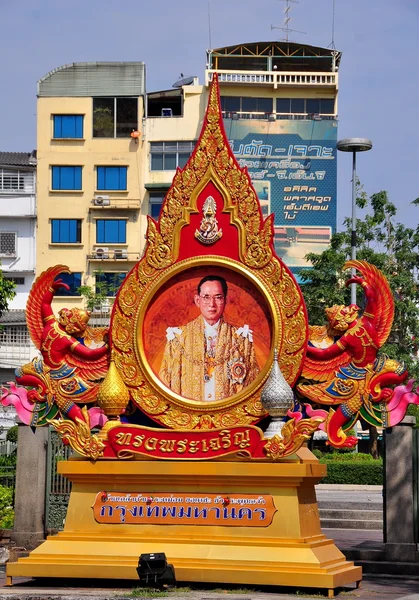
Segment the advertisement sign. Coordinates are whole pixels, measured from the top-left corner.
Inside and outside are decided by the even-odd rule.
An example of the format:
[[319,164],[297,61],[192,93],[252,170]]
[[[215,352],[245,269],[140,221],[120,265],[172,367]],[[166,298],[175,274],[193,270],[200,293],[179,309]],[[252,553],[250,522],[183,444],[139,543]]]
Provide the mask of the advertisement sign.
[[249,119],[224,119],[225,128],[231,147],[240,166],[247,168],[261,203],[264,215],[275,213],[275,248],[277,253],[294,272],[307,265],[305,255],[310,252],[320,253],[325,250],[336,228],[337,210],[336,194],[337,180],[336,154],[337,124],[335,119],[282,119],[273,121]]

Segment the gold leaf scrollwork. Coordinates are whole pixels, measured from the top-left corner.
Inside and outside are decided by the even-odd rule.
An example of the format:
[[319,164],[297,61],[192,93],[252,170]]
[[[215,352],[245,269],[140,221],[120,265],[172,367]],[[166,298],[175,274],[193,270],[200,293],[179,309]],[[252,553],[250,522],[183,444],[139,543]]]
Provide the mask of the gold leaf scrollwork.
[[91,433],[90,428],[90,421],[87,406],[81,409],[85,421],[76,417],[75,421],[56,419],[48,421],[54,428],[64,442],[69,444],[71,448],[81,455],[91,459],[95,461],[102,456],[105,446],[104,442],[96,435]]
[[318,428],[321,423],[324,422],[324,418],[318,417],[310,419],[301,419],[296,423],[295,419],[291,419],[285,423],[281,431],[282,437],[275,435],[267,442],[264,448],[267,458],[274,461],[290,455],[296,452],[311,436]]

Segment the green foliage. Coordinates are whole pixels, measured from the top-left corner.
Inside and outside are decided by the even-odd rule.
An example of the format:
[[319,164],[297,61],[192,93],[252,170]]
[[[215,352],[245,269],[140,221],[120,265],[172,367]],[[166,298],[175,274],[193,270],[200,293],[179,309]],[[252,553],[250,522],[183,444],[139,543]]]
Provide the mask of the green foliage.
[[382,461],[373,459],[373,462],[365,461],[358,462],[344,461],[321,461],[327,463],[327,476],[323,479],[321,483],[328,484],[341,484],[364,485],[383,485],[383,468]]
[[382,464],[382,459],[374,459],[372,455],[358,452],[346,453],[342,453],[339,451],[335,451],[337,452],[323,453],[319,458],[320,462],[325,464],[332,463],[342,462],[349,463],[363,463]]
[[0,470],[1,468],[2,467],[7,467],[16,466],[16,460],[17,460],[16,456],[16,452],[15,451],[8,455],[0,455]]
[[7,432],[6,437],[6,441],[8,441],[12,443],[17,443],[18,435],[18,425],[13,425]]
[[3,313],[7,310],[9,301],[13,299],[16,294],[15,289],[15,284],[11,280],[4,278],[0,268],[0,318]]
[[111,283],[100,279],[103,271],[99,270],[94,273],[96,277],[96,283],[94,287],[84,285],[77,288],[77,290],[85,300],[85,303],[87,310],[91,311],[95,309],[103,309],[108,300],[109,297],[114,297],[121,284],[121,281],[117,272],[114,279]]
[[14,519],[14,512],[12,504],[13,500],[13,489],[5,487],[0,485],[0,527],[4,529],[8,529],[12,527]]
[[415,429],[419,429],[419,406],[417,405],[411,405],[413,404],[409,405],[407,412],[407,415],[412,416],[414,416],[416,420]]
[[[417,283],[417,276],[419,265],[419,226],[412,228],[396,222],[396,207],[388,198],[387,192],[381,191],[368,198],[362,188],[358,185],[357,207],[366,213],[357,220],[357,259],[365,260],[378,267],[388,279],[395,300],[395,314],[392,333],[381,351],[389,356],[405,362],[411,376],[419,379],[419,362],[416,357],[419,337],[419,287]],[[303,282],[303,292],[311,325],[325,323],[324,309],[335,304],[350,304],[350,291],[345,285],[346,277],[342,271],[344,263],[351,258],[351,237],[352,221],[348,217],[343,222],[344,230],[333,235],[330,247],[320,255],[311,253],[306,256],[313,268],[303,270],[299,273]],[[358,285],[358,304],[362,304],[362,292]],[[419,199],[412,202],[412,205],[419,205]],[[419,221],[416,214],[411,222]]]

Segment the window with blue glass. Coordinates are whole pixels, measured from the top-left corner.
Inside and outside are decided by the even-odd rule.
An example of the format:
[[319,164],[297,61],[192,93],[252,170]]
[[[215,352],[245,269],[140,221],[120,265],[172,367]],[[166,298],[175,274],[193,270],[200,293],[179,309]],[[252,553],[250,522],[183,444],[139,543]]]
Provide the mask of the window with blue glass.
[[103,191],[104,190],[127,190],[127,167],[109,166],[97,166],[97,190]]
[[126,219],[98,219],[96,222],[96,243],[100,244],[113,243],[126,243]]
[[81,243],[81,219],[51,219],[51,239],[52,243]]
[[83,138],[83,115],[53,115],[53,139],[79,139]]
[[150,192],[149,195],[149,208],[148,213],[154,220],[158,220],[167,190],[166,191]]
[[115,297],[127,273],[117,272],[97,272],[96,275],[96,294],[104,295],[110,297]]
[[60,288],[57,293],[57,295],[62,296],[79,296],[81,295],[78,290],[81,285],[81,272],[76,272],[72,273],[61,273],[55,280],[59,279],[69,286],[69,291],[64,288]]
[[82,166],[52,166],[52,190],[82,190]]

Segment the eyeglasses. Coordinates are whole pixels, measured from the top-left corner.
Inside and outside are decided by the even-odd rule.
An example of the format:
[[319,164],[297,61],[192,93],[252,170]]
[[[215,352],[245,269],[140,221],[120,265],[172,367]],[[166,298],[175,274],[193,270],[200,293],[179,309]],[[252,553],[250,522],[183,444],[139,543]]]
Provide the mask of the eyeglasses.
[[220,294],[216,295],[212,295],[214,296],[208,295],[200,295],[201,300],[204,304],[208,304],[213,300],[214,300],[216,304],[221,304],[225,301],[225,296]]

